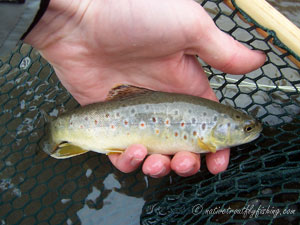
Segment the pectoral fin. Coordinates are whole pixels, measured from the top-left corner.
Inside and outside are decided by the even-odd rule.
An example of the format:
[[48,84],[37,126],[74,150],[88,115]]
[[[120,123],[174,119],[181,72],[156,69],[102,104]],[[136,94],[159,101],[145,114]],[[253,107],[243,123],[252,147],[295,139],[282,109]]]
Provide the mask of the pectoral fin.
[[216,147],[213,145],[212,144],[203,142],[203,139],[202,141],[199,137],[197,141],[199,147],[204,150],[214,153],[216,153]]
[[87,150],[85,150],[80,147],[67,142],[62,142],[64,143],[59,144],[56,148],[55,152],[50,155],[53,157],[59,159],[63,159],[68,158],[79,155],[83,154],[89,151]]

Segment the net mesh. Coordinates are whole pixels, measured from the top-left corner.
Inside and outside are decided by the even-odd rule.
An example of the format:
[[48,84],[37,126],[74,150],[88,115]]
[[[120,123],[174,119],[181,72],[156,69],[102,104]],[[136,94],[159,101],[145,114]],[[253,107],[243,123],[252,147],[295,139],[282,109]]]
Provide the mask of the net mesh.
[[1,224],[95,224],[138,223],[140,219],[141,224],[191,224],[195,223],[224,224],[300,224],[300,169],[299,165],[300,159],[300,106],[299,102],[300,70],[288,57],[289,53],[282,53],[268,41],[273,36],[263,37],[256,32],[256,25],[249,25],[238,16],[238,10],[232,11],[220,1],[201,1],[202,6],[208,11],[219,28],[228,33],[250,48],[264,51],[267,55],[267,61],[261,68],[244,76],[225,74],[204,64],[211,84],[221,102],[232,105],[253,115],[264,123],[264,129],[259,139],[249,144],[233,148],[228,170],[215,176],[209,174],[202,156],[202,171],[192,177],[184,178],[172,174],[162,179],[148,179],[139,171],[129,174],[123,174],[112,167],[106,156],[94,153],[90,153],[64,160],[53,159],[41,151],[39,146],[45,134],[45,122],[41,110],[55,118],[61,111],[79,107],[77,103],[59,82],[51,66],[31,47],[24,44],[20,45],[8,56],[0,59],[0,220]]

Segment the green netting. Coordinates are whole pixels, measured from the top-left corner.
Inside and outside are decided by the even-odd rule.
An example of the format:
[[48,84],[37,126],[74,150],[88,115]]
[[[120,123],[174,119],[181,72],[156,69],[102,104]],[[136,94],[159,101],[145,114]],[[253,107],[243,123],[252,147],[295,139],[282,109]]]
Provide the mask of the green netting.
[[[283,54],[266,41],[272,37],[263,38],[255,32],[255,27],[244,23],[238,16],[236,11],[232,12],[220,1],[200,1],[220,28],[251,48],[263,50],[269,58],[263,67],[244,76],[235,76],[223,73],[205,65],[212,86],[215,90],[220,101],[244,110],[260,119],[264,124],[264,129],[260,138],[252,143],[234,148],[231,152],[231,158],[228,170],[216,176],[210,175],[206,168],[203,156],[201,172],[191,177],[185,178],[172,174],[162,179],[154,179],[145,177],[140,170],[130,174],[124,174],[116,170],[104,155],[91,153],[64,160],[58,160],[51,158],[38,148],[45,134],[45,123],[41,109],[54,118],[62,111],[79,107],[76,102],[61,85],[52,68],[36,51],[27,45],[20,45],[7,57],[0,59],[0,215],[0,224],[136,224],[140,222],[144,224],[248,224],[299,224],[300,220],[300,127],[300,98],[299,94],[300,80],[300,70],[287,57],[289,53]],[[245,210],[240,212],[226,211],[230,209]]]

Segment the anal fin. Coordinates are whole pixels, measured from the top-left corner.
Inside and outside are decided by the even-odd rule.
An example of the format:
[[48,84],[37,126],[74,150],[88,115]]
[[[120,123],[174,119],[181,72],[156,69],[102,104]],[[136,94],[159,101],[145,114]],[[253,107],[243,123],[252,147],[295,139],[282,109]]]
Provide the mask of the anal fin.
[[118,149],[105,149],[106,153],[107,151],[106,155],[116,154],[120,154],[124,152],[124,150]]
[[89,151],[87,150],[85,150],[78,146],[74,145],[70,144],[72,143],[68,143],[62,142],[64,143],[59,144],[56,148],[55,152],[51,154],[51,156],[57,159],[64,159],[72,157],[83,154]]
[[199,137],[197,141],[199,147],[204,150],[214,153],[216,153],[216,147],[213,145],[212,144],[203,142],[203,139],[202,141]]

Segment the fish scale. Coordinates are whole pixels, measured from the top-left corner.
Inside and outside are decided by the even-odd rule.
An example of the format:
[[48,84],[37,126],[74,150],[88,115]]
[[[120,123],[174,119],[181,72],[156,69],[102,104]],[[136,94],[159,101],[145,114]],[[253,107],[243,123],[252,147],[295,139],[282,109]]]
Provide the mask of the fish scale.
[[[129,146],[133,144],[142,144],[147,147],[148,153],[173,154],[182,150],[198,153],[214,152],[221,149],[245,143],[253,140],[257,138],[262,129],[260,124],[254,119],[248,115],[233,108],[219,103],[198,97],[180,94],[158,92],[142,89],[139,93],[134,92],[130,94],[131,87],[126,86],[121,89],[118,89],[118,93],[108,101],[89,105],[62,115],[50,123],[49,140],[45,146],[45,151],[55,158],[66,158],[84,153],[88,151],[93,151],[101,153],[121,153]],[[122,99],[123,91],[126,91],[126,96]]]

